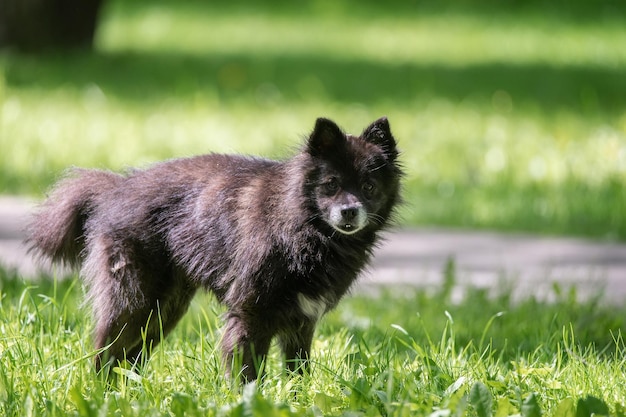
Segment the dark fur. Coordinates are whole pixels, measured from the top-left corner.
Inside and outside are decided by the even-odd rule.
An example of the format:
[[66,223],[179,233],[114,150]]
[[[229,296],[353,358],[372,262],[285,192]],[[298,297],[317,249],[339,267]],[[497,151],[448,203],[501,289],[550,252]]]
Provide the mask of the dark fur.
[[[198,287],[211,290],[228,308],[222,346],[228,370],[237,354],[241,355],[243,377],[250,380],[258,377],[258,365],[268,350],[273,337],[278,336],[290,369],[296,369],[299,360],[307,360],[317,318],[337,304],[369,261],[380,230],[386,226],[399,199],[400,168],[397,163],[397,149],[385,117],[371,124],[359,137],[344,134],[331,120],[319,119],[302,152],[283,162],[238,156],[213,154],[163,162],[145,170],[136,170],[124,175],[94,170],[77,170],[59,183],[31,221],[28,241],[37,254],[81,269],[95,317],[95,344],[97,349],[112,343],[107,356],[97,356],[97,369],[105,364],[104,358],[137,360],[142,354],[142,331],[146,332],[148,345],[160,342],[159,314],[165,336],[184,314]],[[361,207],[368,216],[363,228],[353,233],[358,212]],[[334,210],[345,233],[329,223],[328,212]],[[364,184],[374,183],[373,190]]]

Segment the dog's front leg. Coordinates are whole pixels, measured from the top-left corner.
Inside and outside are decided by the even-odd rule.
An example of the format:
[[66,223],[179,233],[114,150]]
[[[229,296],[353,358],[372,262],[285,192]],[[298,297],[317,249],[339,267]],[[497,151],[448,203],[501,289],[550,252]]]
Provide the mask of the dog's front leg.
[[222,349],[228,377],[235,377],[239,374],[242,382],[246,383],[257,379],[262,372],[265,358],[268,352],[272,336],[267,330],[250,319],[247,319],[238,314],[230,312],[228,316],[222,339]]
[[313,336],[315,328],[315,322],[306,320],[296,329],[290,329],[283,332],[279,335],[280,342],[286,361],[286,368],[292,373],[296,371],[302,375],[310,370],[309,358]]

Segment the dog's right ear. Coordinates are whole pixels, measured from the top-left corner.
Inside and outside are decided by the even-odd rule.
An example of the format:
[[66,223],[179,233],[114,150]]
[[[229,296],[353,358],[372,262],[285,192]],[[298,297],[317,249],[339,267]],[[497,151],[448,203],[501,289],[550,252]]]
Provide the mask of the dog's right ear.
[[394,160],[397,158],[398,154],[396,142],[391,132],[388,120],[386,117],[382,117],[375,121],[363,131],[362,137],[366,140],[378,146],[383,150],[385,154],[390,160]]
[[313,131],[309,137],[308,144],[307,144],[309,153],[313,156],[327,155],[331,152],[336,151],[339,144],[345,144],[346,137],[343,131],[339,128],[337,124],[330,120],[325,118],[318,118]]

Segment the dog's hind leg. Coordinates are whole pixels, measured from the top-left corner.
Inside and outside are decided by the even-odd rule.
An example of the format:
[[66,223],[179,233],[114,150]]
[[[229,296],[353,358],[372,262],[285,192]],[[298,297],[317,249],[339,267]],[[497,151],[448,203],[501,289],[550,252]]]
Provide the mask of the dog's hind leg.
[[[196,287],[190,287],[182,275],[172,274],[168,274],[163,281],[163,285],[157,290],[151,288],[149,300],[155,300],[150,303],[150,310],[147,314],[147,319],[139,330],[141,336],[140,343],[130,350],[126,350],[126,359],[133,363],[142,363],[144,359],[148,358],[152,349],[156,347],[175,327],[187,310],[196,291]],[[145,312],[137,317],[146,316]],[[141,325],[142,322],[135,323]]]
[[[143,309],[140,311],[130,311],[126,310],[118,311],[110,311],[110,316],[106,319],[101,319],[96,322],[95,337],[94,344],[96,349],[100,351],[96,356],[95,360],[96,370],[99,370],[108,365],[114,365],[119,361],[126,360],[133,364],[139,361],[143,351],[142,330],[155,319],[148,310]],[[146,346],[150,342],[146,340]]]
[[95,347],[99,349],[109,346],[107,350],[98,355],[96,359],[96,366],[98,370],[105,364],[125,359],[132,364],[141,364],[149,358],[152,349],[156,347],[164,337],[168,335],[185,313],[195,292],[196,291],[177,288],[170,288],[170,292],[162,294],[158,298],[153,295],[148,297],[145,305],[139,308],[124,308],[109,310],[109,315],[103,320],[99,320],[96,324]]
[[132,363],[137,363],[148,358],[150,352],[174,327],[186,311],[195,292],[195,288],[189,287],[183,275],[174,273],[171,267],[153,262],[143,261],[152,257],[137,256],[130,246],[101,237],[90,249],[83,270],[88,288],[88,296],[93,308],[95,322],[95,347],[98,350],[109,347],[96,355],[96,367],[99,371],[103,366],[125,359]]

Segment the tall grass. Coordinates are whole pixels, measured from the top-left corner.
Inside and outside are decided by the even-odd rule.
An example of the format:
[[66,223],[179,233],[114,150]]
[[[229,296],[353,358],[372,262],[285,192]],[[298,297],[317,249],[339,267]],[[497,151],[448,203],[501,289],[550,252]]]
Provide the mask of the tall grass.
[[44,280],[28,284],[4,272],[0,281],[0,413],[4,416],[112,416],[301,415],[401,416],[418,415],[445,416],[538,415],[575,416],[606,415],[623,416],[626,405],[624,374],[626,370],[626,348],[622,336],[626,314],[623,308],[604,304],[601,299],[580,301],[574,291],[558,295],[555,303],[547,304],[530,298],[513,303],[507,295],[489,297],[481,291],[470,291],[458,304],[452,304],[445,286],[440,292],[403,291],[403,297],[383,292],[375,301],[361,294],[347,298],[338,309],[323,319],[314,339],[312,372],[306,376],[289,378],[284,374],[278,348],[273,346],[266,364],[267,376],[256,384],[241,388],[224,378],[218,349],[221,307],[208,295],[197,296],[191,309],[177,329],[156,350],[141,372],[125,365],[114,369],[115,378],[107,378],[94,372],[90,333],[93,326],[86,311],[80,307],[81,291],[76,280]]
[[317,116],[329,116],[354,133],[382,114],[388,115],[403,152],[407,172],[405,224],[432,224],[526,230],[624,239],[626,233],[624,180],[626,171],[626,77],[626,15],[620,6],[606,0],[594,5],[533,2],[502,5],[490,1],[424,3],[312,2],[296,7],[286,2],[134,2],[113,0],[105,10],[95,52],[25,56],[5,52],[0,57],[0,186],[2,191],[40,195],[70,165],[122,169],[129,166],[143,166],[161,159],[211,151],[257,153],[272,157],[285,157],[310,130]]

